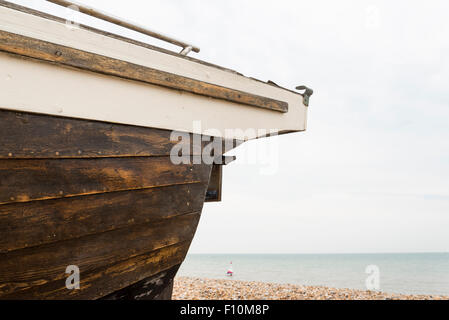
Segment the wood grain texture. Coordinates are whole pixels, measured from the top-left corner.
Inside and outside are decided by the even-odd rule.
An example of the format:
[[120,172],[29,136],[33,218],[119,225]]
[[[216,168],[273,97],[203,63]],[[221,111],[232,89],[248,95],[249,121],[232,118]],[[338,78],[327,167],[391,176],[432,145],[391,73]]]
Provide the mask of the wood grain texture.
[[[110,266],[116,267],[123,262],[165,247],[192,240],[200,217],[200,213],[193,213],[158,222],[139,225],[61,242],[45,245],[38,247],[14,251],[0,255],[0,297],[31,288],[66,279],[65,269],[70,265],[75,265],[79,267],[81,274],[85,276],[91,274],[95,279],[99,276],[96,270]],[[99,297],[120,289],[118,286],[112,292],[104,292],[102,287],[96,288]],[[133,269],[137,266],[128,262],[123,266],[124,270],[129,268]],[[135,282],[127,283],[129,285],[143,279],[149,275],[144,275]],[[173,265],[181,263],[178,258]],[[169,255],[163,257],[170,259]]]
[[[197,227],[213,165],[175,165],[166,154],[172,149],[169,131],[99,122],[0,110],[0,215],[0,299],[97,299],[139,283],[148,279],[182,263]],[[81,270],[81,290],[69,291],[65,286],[67,265],[78,265]],[[191,139],[185,143],[194,154],[201,154],[209,140],[204,142],[199,148],[193,148]],[[150,297],[162,287],[155,285],[156,291],[148,290],[140,293]],[[233,148],[242,142],[234,141],[228,148]],[[164,289],[160,294],[166,297],[170,292]]]
[[35,159],[40,158],[75,158],[145,156],[168,156],[175,145],[186,148],[192,154],[201,154],[201,150],[194,150],[190,148],[190,143],[193,139],[193,134],[190,141],[171,140],[172,131],[93,121],[17,112],[4,110],[0,110],[0,159],[25,158]]
[[40,300],[63,299],[90,299],[99,299],[117,291],[120,288],[125,288],[145,279],[152,276],[179,265],[183,260],[190,246],[190,241],[184,241],[171,246],[166,247],[147,253],[142,254],[126,260],[117,262],[95,270],[81,272],[80,286],[80,290],[68,290],[65,286],[65,280],[67,275],[61,270],[61,278],[56,280],[45,283],[22,290],[18,290],[4,295],[0,295],[0,300],[21,299],[36,299]]
[[152,276],[123,289],[102,298],[102,300],[171,300],[174,282],[174,278],[180,266],[180,264],[169,269]]
[[80,69],[118,77],[126,79],[139,81],[172,89],[180,90],[208,97],[220,99],[237,103],[285,113],[288,112],[288,102],[281,101],[244,92],[166,72],[111,58],[35,39],[3,31],[0,31],[0,51],[40,60],[56,64],[68,66]]
[[[169,156],[174,147],[178,150],[186,151],[188,157],[201,155],[205,147],[213,141],[222,145],[223,153],[241,145],[242,141],[230,141],[217,137],[211,137],[210,140],[204,139],[199,135],[190,134],[173,131],[87,120],[19,112],[0,109],[0,159],[38,159],[42,158],[49,159],[122,157],[151,156]],[[199,141],[198,146],[193,145],[192,141]]]
[[201,183],[137,190],[110,193],[79,197],[0,205],[0,254],[20,249],[77,238],[145,223],[154,222],[193,212],[201,212],[203,205],[206,185]]
[[90,159],[51,159],[29,160],[0,160],[0,204],[50,199],[128,190],[189,183],[208,182],[211,166],[206,164],[192,165],[176,165],[171,162],[170,157],[138,157],[136,158],[112,158]]

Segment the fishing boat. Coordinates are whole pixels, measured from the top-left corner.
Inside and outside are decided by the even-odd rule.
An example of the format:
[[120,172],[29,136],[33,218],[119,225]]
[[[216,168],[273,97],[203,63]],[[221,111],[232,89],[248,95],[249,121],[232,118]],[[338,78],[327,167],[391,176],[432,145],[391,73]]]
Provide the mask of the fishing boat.
[[[298,92],[243,76],[237,72],[193,58],[187,54],[200,51],[198,47],[160,34],[97,10],[62,0],[50,0],[54,5],[74,8],[84,14],[181,46],[180,54],[86,25],[67,24],[65,19],[5,1],[0,1],[0,299],[171,299],[174,278],[189,249],[205,202],[220,201],[222,192],[222,166],[233,160],[224,154],[246,141],[269,136],[273,131],[282,134],[306,130],[307,108],[312,90],[298,86]],[[68,278],[73,276],[73,287],[68,286]]]

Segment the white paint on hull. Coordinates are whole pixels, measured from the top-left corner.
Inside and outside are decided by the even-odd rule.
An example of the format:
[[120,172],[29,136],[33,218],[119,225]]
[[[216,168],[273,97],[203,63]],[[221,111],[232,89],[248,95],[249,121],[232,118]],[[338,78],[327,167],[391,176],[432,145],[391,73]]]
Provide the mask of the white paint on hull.
[[[0,53],[0,108],[54,115],[182,131],[193,132],[192,122],[201,120],[202,130],[216,129],[224,135],[226,129],[258,129],[286,131],[302,131],[306,129],[306,119],[307,109],[304,105],[301,96],[290,91],[247,78],[231,72],[142,47],[85,30],[68,28],[63,24],[0,6],[0,29],[6,31],[94,53],[222,86],[290,103],[288,114],[206,97],[134,81],[58,66],[36,61],[20,59],[4,53]],[[242,136],[234,135],[233,138],[242,139]],[[247,138],[255,138],[256,134]]]

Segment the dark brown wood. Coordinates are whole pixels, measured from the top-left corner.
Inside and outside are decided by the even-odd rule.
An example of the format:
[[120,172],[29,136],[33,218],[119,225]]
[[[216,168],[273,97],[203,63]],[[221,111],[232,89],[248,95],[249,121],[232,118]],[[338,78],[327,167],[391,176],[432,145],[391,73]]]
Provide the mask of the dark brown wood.
[[81,272],[80,277],[80,290],[68,290],[65,285],[67,275],[61,270],[61,275],[60,279],[54,281],[42,283],[38,283],[34,286],[24,288],[5,295],[0,295],[0,300],[11,299],[99,299],[117,291],[120,288],[125,288],[165,270],[169,269],[180,264],[184,258],[190,246],[190,241],[184,241],[177,244],[139,255],[127,260],[119,261],[96,270]]
[[126,79],[134,80],[209,97],[226,100],[237,103],[271,110],[284,113],[288,112],[288,103],[286,102],[260,96],[237,90],[213,84],[146,67],[120,60],[107,57],[31,38],[3,31],[0,31],[0,51],[6,52],[44,61],[109,75],[115,76]]
[[174,285],[174,278],[176,274],[175,272],[175,274],[169,281],[169,282],[165,288],[159,293],[152,297],[151,296],[147,298],[142,298],[142,295],[135,295],[137,301],[138,300],[159,300],[159,301],[163,300],[167,301],[172,300],[173,291]]
[[103,298],[103,300],[171,300],[174,282],[173,280],[180,266],[178,265],[158,274],[145,279],[137,283],[118,291]]
[[203,205],[206,185],[203,183],[145,189],[101,194],[82,197],[66,198],[23,203],[16,203],[0,206],[0,253],[71,239],[118,229],[144,223],[154,222],[192,212],[201,212]]
[[[187,157],[201,155],[205,146],[214,141],[222,144],[223,153],[233,149],[243,143],[242,141],[228,141],[218,137],[214,137],[209,141],[203,141],[201,136],[173,131],[95,121],[4,110],[0,110],[0,159],[27,159],[52,158],[56,159],[75,158],[89,158],[151,156],[169,156],[175,146],[177,150],[188,151]],[[193,146],[193,141],[200,141],[199,146]]]
[[94,121],[17,112],[4,110],[0,110],[0,158],[28,158],[32,159],[41,158],[74,158],[144,156],[168,156],[175,145],[184,146],[189,150],[191,155],[201,154],[201,150],[194,150],[189,147],[194,136],[190,134],[190,141],[181,141],[175,140],[176,134],[171,141],[171,131]]
[[[78,266],[82,274],[86,274],[100,268],[122,261],[172,245],[191,240],[195,232],[200,216],[198,212],[157,222],[138,225],[130,227],[51,244],[11,252],[0,255],[0,297],[25,288],[41,285],[66,278],[65,270],[67,266],[74,265]],[[182,261],[176,261],[178,265]]]
[[208,181],[210,173],[209,166],[205,164],[197,165],[176,165],[171,162],[170,157],[135,157],[131,158],[74,159],[50,159],[28,160],[0,160],[0,204],[67,197],[137,189],[142,189],[168,185],[203,182]]
[[206,202],[220,202],[222,198],[222,175],[223,165],[218,165],[214,164],[212,169],[211,176],[207,190],[206,195]]
[[[98,299],[119,291],[137,284],[182,263],[196,230],[213,165],[175,165],[165,153],[171,148],[168,132],[156,129],[114,125],[100,122],[0,111],[0,154],[6,154],[5,150],[16,150],[0,161],[0,299]],[[65,268],[70,265],[77,265],[81,271],[81,290],[67,290]],[[76,156],[76,148],[86,145],[86,156]],[[170,296],[170,285],[153,298]],[[141,157],[140,148],[146,150]],[[196,152],[202,152],[203,145]],[[220,152],[213,154],[221,157]]]
[[[174,147],[168,131],[121,125],[0,110],[0,182],[0,299],[99,299],[128,287],[128,298],[169,298],[173,273],[168,272],[182,263],[196,230],[210,177],[212,165],[173,164],[167,153]],[[69,290],[65,287],[66,269],[70,265],[77,265],[81,271],[81,290]],[[165,273],[162,285],[150,281]],[[202,154],[204,144],[197,149],[189,147],[196,154]],[[230,149],[241,142],[235,140]]]

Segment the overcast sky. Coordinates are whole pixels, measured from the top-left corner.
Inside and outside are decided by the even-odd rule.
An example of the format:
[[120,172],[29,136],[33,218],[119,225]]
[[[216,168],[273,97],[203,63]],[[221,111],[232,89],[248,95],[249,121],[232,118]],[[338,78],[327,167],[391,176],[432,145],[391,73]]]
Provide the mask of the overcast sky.
[[[82,0],[81,2],[200,46],[202,53],[191,55],[265,81],[270,80],[291,89],[298,85],[308,85],[315,90],[309,110],[308,132],[248,143],[236,150],[238,160],[224,169],[223,203],[205,205],[201,222],[190,252],[195,253],[328,253],[351,252],[420,252],[449,251],[449,1],[285,1],[202,0],[140,1]],[[262,175],[260,170],[268,164],[247,164],[247,155],[257,151],[257,144],[279,144],[279,170],[273,175]],[[41,0],[16,2],[64,15]]]

